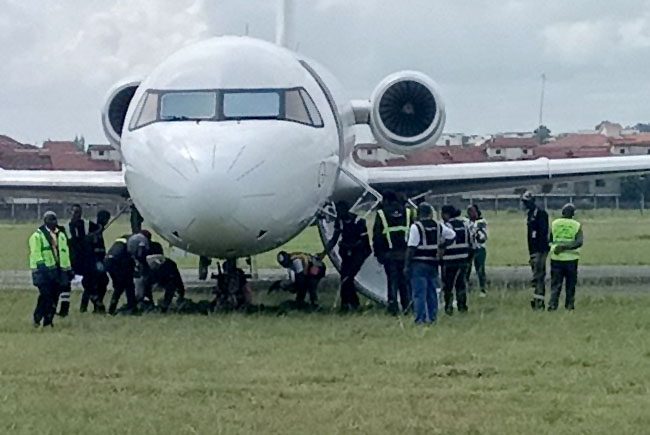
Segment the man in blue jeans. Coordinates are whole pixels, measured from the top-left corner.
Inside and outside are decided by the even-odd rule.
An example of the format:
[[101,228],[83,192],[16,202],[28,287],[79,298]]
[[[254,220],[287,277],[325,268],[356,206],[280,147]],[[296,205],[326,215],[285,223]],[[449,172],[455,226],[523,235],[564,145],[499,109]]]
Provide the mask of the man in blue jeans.
[[404,273],[410,280],[416,324],[434,323],[437,317],[438,303],[436,290],[437,286],[439,259],[444,248],[452,244],[456,235],[452,229],[443,224],[439,223],[435,220],[435,211],[431,205],[425,202],[418,205],[418,220],[410,227],[404,269]]

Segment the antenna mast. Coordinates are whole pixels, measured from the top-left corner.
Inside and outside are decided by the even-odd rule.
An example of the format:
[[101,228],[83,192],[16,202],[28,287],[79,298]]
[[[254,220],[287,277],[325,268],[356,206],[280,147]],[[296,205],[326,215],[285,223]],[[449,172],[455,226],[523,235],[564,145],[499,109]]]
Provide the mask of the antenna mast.
[[539,121],[538,126],[544,125],[543,124],[543,112],[544,108],[545,92],[546,80],[547,78],[545,73],[542,73],[541,78],[542,82],[541,91],[540,101],[539,114]]

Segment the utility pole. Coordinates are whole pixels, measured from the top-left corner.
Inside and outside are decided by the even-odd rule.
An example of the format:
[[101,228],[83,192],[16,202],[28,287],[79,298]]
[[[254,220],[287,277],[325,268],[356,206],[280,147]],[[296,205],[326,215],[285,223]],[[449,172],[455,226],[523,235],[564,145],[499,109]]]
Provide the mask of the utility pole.
[[542,73],[541,78],[542,82],[541,91],[540,103],[539,112],[539,121],[538,126],[544,125],[543,124],[543,111],[544,107],[545,93],[546,77],[545,73]]

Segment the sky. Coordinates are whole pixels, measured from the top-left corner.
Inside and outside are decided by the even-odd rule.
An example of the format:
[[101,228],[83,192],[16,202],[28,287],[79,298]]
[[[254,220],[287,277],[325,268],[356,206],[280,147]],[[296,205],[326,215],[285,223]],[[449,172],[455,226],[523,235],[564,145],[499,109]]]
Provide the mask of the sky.
[[[486,133],[533,130],[538,123],[542,73],[547,76],[544,122],[554,133],[592,128],[604,119],[628,124],[650,121],[650,0],[570,0],[296,0],[296,50],[320,62],[339,78],[351,99],[368,98],[383,76],[404,69],[417,69],[433,77],[440,86],[447,110],[447,132]],[[167,56],[185,45],[210,37],[226,34],[244,34],[247,27],[251,36],[274,40],[276,0],[0,0],[0,132],[26,143],[70,139],[83,134],[88,143],[106,143],[99,114],[109,87],[127,77],[145,75]]]

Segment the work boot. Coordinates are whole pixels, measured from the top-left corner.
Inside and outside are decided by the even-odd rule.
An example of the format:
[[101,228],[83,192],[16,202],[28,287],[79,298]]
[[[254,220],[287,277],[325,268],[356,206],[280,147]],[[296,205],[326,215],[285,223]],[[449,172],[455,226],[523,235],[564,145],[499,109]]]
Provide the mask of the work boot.
[[453,306],[451,305],[446,305],[444,310],[446,315],[451,316],[453,315]]
[[531,308],[534,310],[545,310],[545,303],[543,300],[539,299],[535,299],[531,300]]
[[397,316],[399,311],[398,308],[397,303],[395,302],[389,302],[387,310],[388,314],[392,316]]
[[69,313],[69,307],[70,305],[69,301],[64,301],[66,302],[61,302],[61,306],[59,311],[57,314],[61,317],[67,317],[67,316]]

